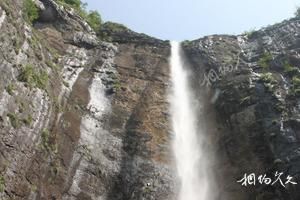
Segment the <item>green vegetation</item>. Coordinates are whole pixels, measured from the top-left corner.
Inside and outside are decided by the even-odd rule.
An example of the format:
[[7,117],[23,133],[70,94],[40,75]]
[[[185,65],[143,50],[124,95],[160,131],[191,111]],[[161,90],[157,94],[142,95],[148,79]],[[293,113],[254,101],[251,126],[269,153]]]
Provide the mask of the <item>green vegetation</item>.
[[51,144],[50,137],[50,133],[48,129],[43,129],[43,130],[41,134],[41,148],[46,151],[50,153],[52,153],[56,154],[57,152],[57,145],[55,144]]
[[94,31],[98,32],[100,31],[101,23],[102,23],[101,16],[97,11],[91,11],[87,14],[86,19],[88,23]]
[[32,24],[37,18],[38,20],[39,14],[39,13],[38,9],[36,5],[33,1],[34,0],[25,0],[24,3],[24,18],[30,22]]
[[264,85],[270,93],[271,92],[272,92],[274,87],[276,86],[277,82],[272,73],[268,72],[269,73],[263,73],[260,78],[261,81],[263,81]]
[[70,87],[69,83],[65,81],[63,81],[64,86],[66,87]]
[[277,82],[274,77],[272,73],[268,72],[269,73],[263,73],[260,78],[263,82],[268,83],[272,83],[273,84],[277,83]]
[[182,46],[185,46],[191,44],[192,42],[188,40],[184,40],[182,43]]
[[80,0],[63,0],[61,1],[72,6],[75,8],[80,9],[82,6],[82,4]]
[[299,96],[300,94],[300,77],[298,76],[294,76],[292,79],[292,91],[291,89],[293,95]]
[[107,23],[104,23],[101,27],[99,32],[97,33],[99,37],[103,40],[108,41],[112,41],[112,39],[109,35],[110,32],[116,33],[121,32],[123,32],[129,29],[125,26],[121,24],[117,23],[109,22],[105,22]]
[[13,44],[15,52],[17,53],[15,54],[18,54],[21,48],[22,42],[21,43],[20,38],[16,37],[12,39]]
[[25,103],[24,102],[20,102],[19,107],[19,112],[22,113],[24,112],[25,108]]
[[25,125],[30,126],[32,124],[32,120],[33,120],[31,115],[29,114],[26,119],[25,117],[22,121]]
[[46,129],[44,129],[41,134],[41,144],[43,149],[49,151],[51,149],[50,146],[50,140],[49,131]]
[[7,116],[9,119],[11,123],[11,124],[14,128],[18,128],[20,126],[20,122],[24,123],[25,125],[30,126],[33,120],[31,115],[29,114],[26,118],[22,119],[22,120],[18,118],[16,114],[12,113],[8,113]]
[[127,30],[127,27],[122,24],[110,22],[107,22],[103,25],[105,29],[108,29],[112,31],[113,32],[121,32]]
[[259,60],[258,63],[259,67],[260,66],[265,70],[267,70],[270,66],[270,64],[273,59],[272,54],[269,52],[265,52]]
[[5,181],[3,175],[0,175],[0,193],[4,192],[5,186]]
[[13,113],[8,113],[7,116],[10,120],[11,124],[14,128],[18,128],[20,123],[19,124],[19,120],[17,116]]
[[34,68],[32,65],[28,64],[24,67],[23,67],[18,77],[19,81],[25,82],[31,87],[37,87],[41,89],[45,89],[48,83],[48,76],[47,72],[43,71],[40,71]]
[[13,91],[15,90],[15,85],[13,84],[9,84],[6,88],[6,90],[9,95],[13,95]]
[[110,77],[113,81],[112,86],[115,92],[116,91],[121,89],[121,84],[120,79],[119,79],[117,74],[115,73],[110,73],[109,75],[109,79]]
[[121,86],[122,85],[118,82],[116,82],[115,84],[114,82],[113,88],[116,90],[120,90]]
[[297,73],[298,72],[298,68],[293,66],[287,61],[285,61],[284,64],[284,72],[290,74],[288,75],[293,75]]
[[37,190],[37,186],[35,185],[31,185],[31,188],[30,188],[32,192],[36,192]]
[[87,3],[82,3],[81,0],[57,0],[57,2],[67,7],[71,7],[72,8],[83,18],[84,18],[94,31],[98,33],[100,30],[100,29],[102,22],[100,13],[97,11],[87,11],[86,8]]
[[45,62],[47,66],[54,70],[58,70],[58,66],[56,64],[49,60],[46,60]]

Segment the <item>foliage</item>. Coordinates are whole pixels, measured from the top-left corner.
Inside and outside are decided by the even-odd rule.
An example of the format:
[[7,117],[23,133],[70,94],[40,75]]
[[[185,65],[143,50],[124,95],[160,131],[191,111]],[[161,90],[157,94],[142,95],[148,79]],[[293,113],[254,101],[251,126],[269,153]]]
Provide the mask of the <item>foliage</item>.
[[91,11],[87,14],[86,19],[88,23],[91,27],[92,28],[97,32],[100,30],[101,24],[102,23],[101,16],[97,11]]
[[18,77],[19,81],[26,82],[31,87],[37,87],[41,89],[45,89],[48,83],[48,76],[47,72],[43,71],[36,70],[32,65],[28,64],[24,67],[23,67]]
[[100,30],[101,22],[102,24],[101,16],[98,11],[87,11],[86,8],[87,3],[83,3],[79,0],[58,0],[58,2],[66,6],[69,6],[77,11],[78,14],[87,21],[87,22],[95,32],[98,32]]
[[105,30],[106,29],[113,31],[111,32],[121,32],[128,29],[127,28],[127,27],[122,24],[110,22],[107,22],[103,25]]
[[260,66],[264,69],[268,69],[270,65],[270,63],[273,59],[272,54],[269,52],[265,52],[259,60],[258,63],[259,67]]
[[72,6],[76,8],[81,8],[82,6],[82,4],[80,0],[62,0],[63,2]]
[[25,0],[24,3],[24,12],[25,16],[24,16],[26,20],[27,20],[31,23],[33,23],[37,18],[38,20],[39,15],[39,11],[36,5],[33,1],[34,0]]
[[113,84],[113,88],[116,90],[120,90],[121,86],[121,83],[118,81]]
[[183,47],[184,46],[191,44],[191,41],[187,40],[184,40],[182,43]]
[[56,145],[52,143],[51,144],[50,138],[51,140],[50,135],[50,133],[48,129],[43,129],[42,133],[41,134],[41,148],[46,151],[50,153],[52,153],[56,154],[57,152],[57,145]]
[[30,126],[32,122],[32,120],[33,120],[31,115],[28,115],[26,119],[25,117],[22,121],[25,125]]
[[9,117],[11,124],[14,128],[18,128],[19,126],[19,120],[15,114],[13,113],[9,113],[8,112],[7,117]]
[[49,131],[46,129],[44,129],[41,134],[41,144],[43,149],[49,151],[50,149],[50,144],[49,146],[50,140]]
[[277,83],[277,82],[273,76],[273,74],[268,72],[269,73],[263,73],[260,78],[263,82],[268,83],[272,83],[273,84]]
[[288,73],[290,75],[296,74],[298,72],[298,68],[291,65],[291,63],[290,65],[288,61],[285,61],[284,64],[284,72]]
[[295,76],[295,77],[292,78],[292,82],[294,90],[299,89],[300,89],[300,77]]
[[5,181],[3,175],[0,175],[0,193],[4,192],[5,186]]
[[15,88],[14,84],[9,84],[6,88],[6,90],[9,95],[13,95],[13,90],[14,92]]
[[63,85],[66,87],[70,87],[70,84],[68,82],[64,81],[63,80]]
[[299,96],[300,94],[300,77],[298,76],[294,76],[292,79],[292,90],[291,90],[294,95]]
[[293,85],[297,86],[298,88],[300,85],[300,78],[295,76],[296,77],[293,77],[292,81]]

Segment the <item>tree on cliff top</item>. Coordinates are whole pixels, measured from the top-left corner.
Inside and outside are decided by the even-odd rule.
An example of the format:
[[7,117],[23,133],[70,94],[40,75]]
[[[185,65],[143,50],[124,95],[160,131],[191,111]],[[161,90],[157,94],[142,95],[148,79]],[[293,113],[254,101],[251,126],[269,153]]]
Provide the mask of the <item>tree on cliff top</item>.
[[82,3],[81,0],[57,0],[58,2],[69,5],[70,6],[75,9],[82,18],[84,18],[91,27],[95,32],[99,32],[102,22],[100,13],[97,11],[87,11],[86,7],[87,5],[86,3]]

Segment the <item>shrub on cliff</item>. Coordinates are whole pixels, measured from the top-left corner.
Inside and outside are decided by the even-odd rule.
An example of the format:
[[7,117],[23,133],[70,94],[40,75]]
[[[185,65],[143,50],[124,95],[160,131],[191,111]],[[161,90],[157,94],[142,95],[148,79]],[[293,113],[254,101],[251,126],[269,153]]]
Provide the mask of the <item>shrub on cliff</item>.
[[45,89],[48,83],[48,75],[45,71],[41,71],[34,68],[31,64],[28,64],[22,68],[18,78],[18,80],[26,83],[30,86],[28,87],[37,87],[41,89]]
[[79,0],[61,0],[64,2],[67,4],[68,4],[76,8],[81,8],[82,6],[82,2]]
[[101,16],[97,11],[91,11],[87,14],[86,19],[88,23],[91,27],[92,28],[97,32],[100,30],[101,24],[102,23]]
[[84,19],[87,21],[87,22],[95,32],[98,32],[100,28],[102,22],[100,13],[97,11],[87,11],[86,7],[87,5],[86,3],[82,3],[81,0],[56,0],[60,3],[66,6],[68,6],[76,10],[79,15]]
[[39,15],[39,11],[36,5],[33,1],[34,0],[25,0],[24,3],[24,15],[25,19],[31,23],[33,23],[37,18],[38,20]]

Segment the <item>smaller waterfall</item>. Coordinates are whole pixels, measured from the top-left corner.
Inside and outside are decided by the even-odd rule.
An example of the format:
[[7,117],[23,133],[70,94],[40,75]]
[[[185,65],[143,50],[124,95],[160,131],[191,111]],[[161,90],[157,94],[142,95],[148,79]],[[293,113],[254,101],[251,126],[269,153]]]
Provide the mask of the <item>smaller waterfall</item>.
[[170,97],[172,128],[175,135],[173,143],[173,149],[175,156],[178,174],[181,184],[179,194],[179,200],[213,200],[208,197],[209,187],[209,173],[207,173],[207,160],[201,146],[203,142],[199,136],[203,135],[197,126],[197,110],[192,103],[193,95],[188,83],[188,72],[184,68],[180,52],[180,44],[176,42],[171,42],[171,71],[172,93]]

